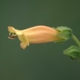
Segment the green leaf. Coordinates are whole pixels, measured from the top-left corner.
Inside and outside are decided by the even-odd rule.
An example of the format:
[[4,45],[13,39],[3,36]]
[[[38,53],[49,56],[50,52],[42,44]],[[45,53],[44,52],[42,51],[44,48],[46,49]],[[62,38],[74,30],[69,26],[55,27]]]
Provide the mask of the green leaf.
[[61,38],[61,39],[60,43],[61,42],[65,41],[71,38],[72,36],[72,30],[69,28],[65,26],[62,26],[58,27],[55,29],[59,31],[59,34],[57,36]]
[[68,56],[73,59],[78,59],[76,60],[80,59],[80,48],[76,46],[72,46],[68,48],[69,49],[64,50],[64,54]]

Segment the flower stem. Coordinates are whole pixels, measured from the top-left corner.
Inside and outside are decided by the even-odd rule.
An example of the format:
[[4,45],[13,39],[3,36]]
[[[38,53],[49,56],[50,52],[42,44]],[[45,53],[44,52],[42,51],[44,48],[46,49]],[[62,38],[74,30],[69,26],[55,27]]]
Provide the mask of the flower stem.
[[76,36],[74,35],[72,35],[72,38],[76,43],[80,48],[80,42]]

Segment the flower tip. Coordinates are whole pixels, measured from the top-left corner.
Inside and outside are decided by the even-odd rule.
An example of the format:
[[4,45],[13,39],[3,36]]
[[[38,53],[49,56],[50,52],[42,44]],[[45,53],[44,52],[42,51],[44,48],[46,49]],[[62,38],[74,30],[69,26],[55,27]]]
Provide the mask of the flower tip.
[[11,34],[11,32],[15,32],[13,27],[12,26],[8,26],[8,30]]

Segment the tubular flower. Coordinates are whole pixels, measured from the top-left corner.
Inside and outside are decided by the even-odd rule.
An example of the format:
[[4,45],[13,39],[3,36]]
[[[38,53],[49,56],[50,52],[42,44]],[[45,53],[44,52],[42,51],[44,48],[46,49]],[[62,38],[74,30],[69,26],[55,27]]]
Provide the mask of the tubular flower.
[[60,38],[60,35],[59,35],[61,31],[61,29],[59,32],[59,29],[49,27],[49,26],[40,25],[38,26],[34,26],[30,28],[21,30],[15,29],[14,27],[10,26],[8,26],[9,36],[8,38],[11,39],[15,39],[17,36],[21,43],[20,44],[20,46],[23,50],[24,49],[28,46],[29,46],[31,42],[31,44],[36,44],[50,42],[55,42],[63,40],[62,36],[62,34]]

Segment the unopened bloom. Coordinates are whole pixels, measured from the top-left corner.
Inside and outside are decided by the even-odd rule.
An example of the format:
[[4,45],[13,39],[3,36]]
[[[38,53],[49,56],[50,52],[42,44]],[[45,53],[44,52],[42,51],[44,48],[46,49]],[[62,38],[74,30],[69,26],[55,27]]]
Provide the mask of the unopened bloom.
[[63,38],[61,38],[58,36],[57,36],[60,32],[60,31],[54,28],[52,28],[48,26],[41,25],[39,26],[34,26],[30,28],[21,30],[15,29],[14,27],[10,26],[8,26],[9,36],[10,40],[11,39],[17,38],[15,37],[17,36],[21,43],[20,44],[21,48],[25,49],[26,47],[30,45],[30,42],[32,44],[36,44],[50,42],[55,42],[60,40]]

